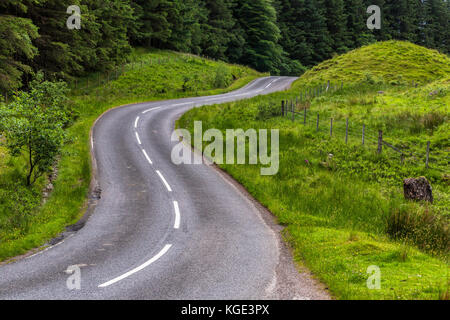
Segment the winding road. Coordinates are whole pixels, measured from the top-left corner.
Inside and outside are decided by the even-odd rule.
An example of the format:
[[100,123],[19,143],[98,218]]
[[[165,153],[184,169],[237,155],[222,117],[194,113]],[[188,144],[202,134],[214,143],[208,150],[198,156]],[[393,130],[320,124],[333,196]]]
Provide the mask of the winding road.
[[[250,197],[238,184],[212,165],[176,165],[171,162],[171,150],[175,143],[170,140],[176,119],[195,106],[228,102],[287,89],[295,79],[290,77],[266,77],[255,80],[241,89],[221,95],[136,104],[112,109],[99,118],[93,128],[91,140],[96,182],[101,189],[101,198],[97,202],[83,228],[75,232],[68,232],[63,240],[38,253],[0,267],[0,299],[327,299],[328,295],[307,273],[298,271],[279,233],[281,229],[270,214]],[[69,290],[67,282],[71,275],[67,270],[70,265],[80,269],[80,289]]]

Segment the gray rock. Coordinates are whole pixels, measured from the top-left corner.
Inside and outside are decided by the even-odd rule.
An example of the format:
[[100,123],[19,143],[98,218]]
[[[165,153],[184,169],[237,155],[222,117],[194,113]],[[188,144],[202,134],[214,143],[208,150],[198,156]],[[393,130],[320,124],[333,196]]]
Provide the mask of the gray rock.
[[404,187],[404,195],[405,199],[413,200],[418,201],[427,201],[431,203],[433,202],[432,187],[428,180],[424,177],[417,178],[408,178],[403,181]]

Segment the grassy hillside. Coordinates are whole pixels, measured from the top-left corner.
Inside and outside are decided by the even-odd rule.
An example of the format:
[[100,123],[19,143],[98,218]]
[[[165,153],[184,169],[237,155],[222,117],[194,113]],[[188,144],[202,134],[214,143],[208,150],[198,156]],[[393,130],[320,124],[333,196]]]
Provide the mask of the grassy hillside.
[[29,188],[24,186],[25,159],[10,157],[4,149],[0,147],[0,261],[24,253],[28,250],[39,246],[63,231],[65,226],[75,223],[84,213],[90,179],[89,133],[94,120],[105,111],[115,106],[137,102],[226,92],[240,87],[262,75],[246,67],[231,65],[173,52],[161,51],[148,51],[140,49],[134,52],[130,63],[108,74],[92,74],[73,83],[71,99],[78,117],[76,122],[67,130],[68,141],[64,148],[59,162],[57,179],[53,183],[54,189],[46,203],[42,205],[42,191],[48,182],[47,177],[39,179],[34,186]]
[[[450,59],[435,52],[402,42],[385,42],[368,46],[324,63],[304,74],[289,91],[229,104],[192,109],[180,119],[178,126],[192,130],[194,120],[202,120],[204,129],[217,128],[223,131],[229,128],[280,129],[280,170],[275,176],[260,176],[260,165],[219,165],[246,187],[252,195],[273,212],[285,229],[286,239],[292,244],[296,261],[307,266],[340,299],[448,299],[450,193],[448,179],[449,125]],[[425,176],[432,182],[435,200],[433,204],[406,201],[403,197],[403,178]],[[338,90],[311,97],[298,103],[295,109],[300,113],[293,122],[291,116],[281,117],[281,99],[293,101],[313,86],[315,80],[324,83],[329,80],[340,85]],[[380,128],[384,133],[384,139],[405,151],[405,160],[401,163],[399,154],[386,147],[381,155],[377,154],[377,135]],[[381,290],[367,289],[367,267],[377,265],[381,271]],[[426,169],[424,156],[427,141],[431,141],[430,169]],[[349,140],[345,143],[345,118],[349,118]],[[365,146],[360,142],[363,122],[366,126]],[[422,83],[416,88],[405,84],[411,80]],[[330,137],[330,117],[334,122],[333,137]],[[380,57],[379,63],[372,63],[368,56]],[[307,123],[303,124],[304,107],[307,111]],[[318,133],[316,129],[317,114],[320,119]],[[341,79],[345,80],[345,87],[340,90]],[[406,79],[405,83],[396,80]]]
[[396,85],[414,82],[424,84],[446,76],[450,73],[449,57],[436,51],[428,49],[408,42],[400,41],[388,41],[386,42],[381,42],[360,48],[326,61],[314,67],[303,75],[295,86],[299,87],[316,83],[322,83],[329,80],[333,80],[340,83],[342,80],[346,83],[358,83],[362,81],[379,82]]

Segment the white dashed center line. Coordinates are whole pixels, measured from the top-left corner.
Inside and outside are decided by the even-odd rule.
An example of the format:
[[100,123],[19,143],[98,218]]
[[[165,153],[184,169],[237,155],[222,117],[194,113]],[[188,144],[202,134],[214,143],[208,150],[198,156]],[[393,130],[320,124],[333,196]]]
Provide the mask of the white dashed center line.
[[153,164],[153,163],[148,155],[144,149],[142,150],[144,155],[149,163],[152,164]]
[[178,203],[177,201],[173,201],[175,213],[175,218],[174,227],[175,229],[179,229],[180,225],[180,219],[181,217]]
[[101,284],[97,287],[102,288],[103,288],[111,285],[128,277],[142,270],[159,259],[170,249],[172,245],[170,244],[166,244],[165,246],[159,253],[143,264],[122,275],[102,284]]
[[172,192],[172,190],[170,186],[162,174],[159,170],[156,170],[156,172],[159,176],[169,192]]
[[148,112],[162,108],[160,107],[156,107],[154,108],[153,108],[146,110],[143,112],[142,113],[142,114],[146,114]]
[[135,132],[137,141],[138,141],[139,145],[141,145],[141,141],[137,132]]

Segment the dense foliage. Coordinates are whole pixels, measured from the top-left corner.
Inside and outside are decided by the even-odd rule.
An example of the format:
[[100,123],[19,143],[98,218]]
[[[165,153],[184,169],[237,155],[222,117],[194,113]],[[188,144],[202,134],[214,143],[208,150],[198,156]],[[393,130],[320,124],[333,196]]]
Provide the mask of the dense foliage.
[[[67,79],[94,71],[107,70],[127,59],[131,46],[143,46],[201,54],[226,61],[246,64],[260,71],[294,75],[302,73],[305,69],[333,56],[378,40],[398,39],[411,41],[446,53],[450,52],[449,2],[443,0],[203,0],[3,0],[0,5],[0,93],[9,93],[23,86],[27,87],[33,73],[41,69],[48,78]],[[367,7],[373,4],[379,5],[382,10],[382,30],[370,30],[366,27]],[[81,9],[81,30],[70,30],[65,26],[69,15],[65,12],[69,5],[79,5]]]

